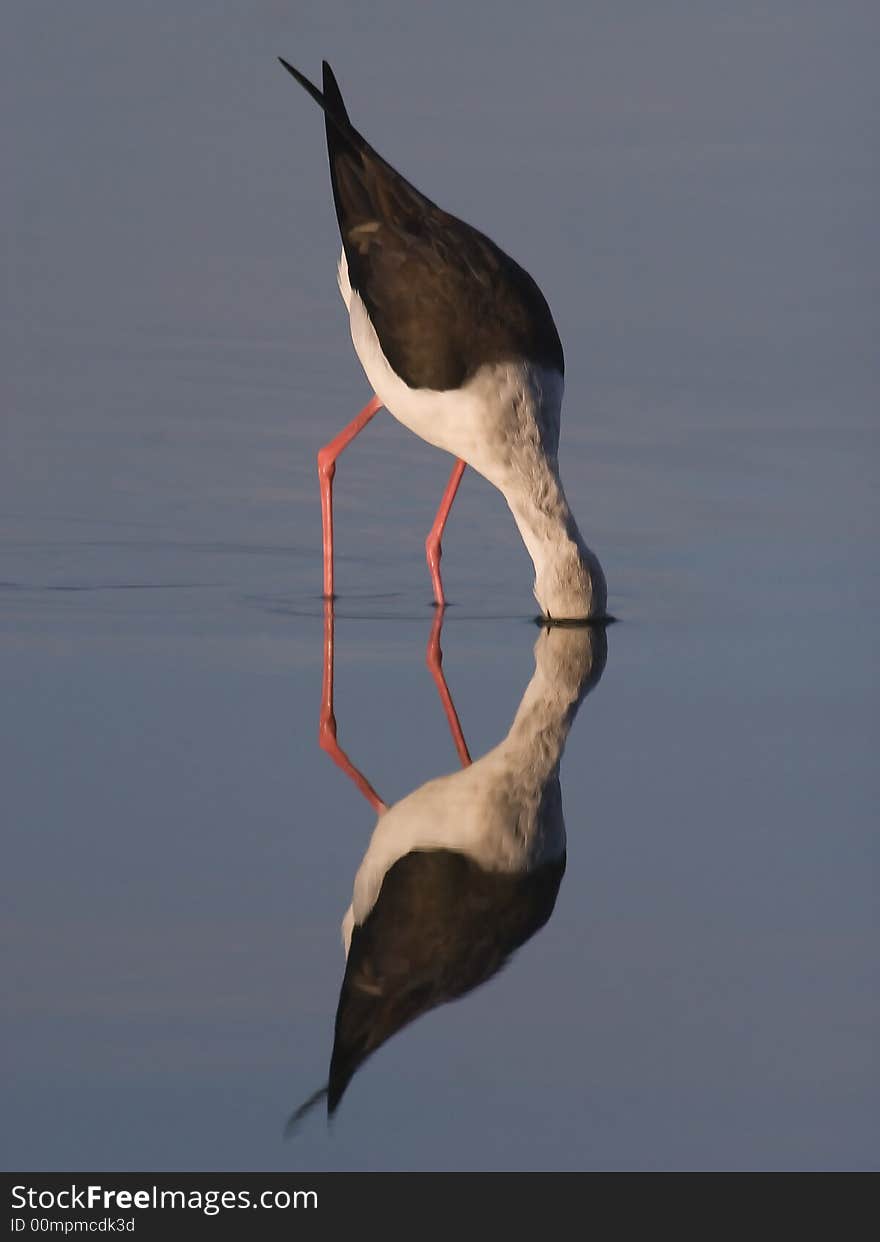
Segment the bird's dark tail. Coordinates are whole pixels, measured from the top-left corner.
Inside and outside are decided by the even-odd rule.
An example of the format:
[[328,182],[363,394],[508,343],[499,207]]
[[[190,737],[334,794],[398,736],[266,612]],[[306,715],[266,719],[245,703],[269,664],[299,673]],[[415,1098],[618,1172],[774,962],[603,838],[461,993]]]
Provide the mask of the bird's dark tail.
[[[350,272],[353,260],[346,230],[346,210],[340,190],[340,177],[345,177],[345,169],[361,170],[365,161],[383,162],[351,123],[335,76],[328,62],[323,62],[323,92],[280,56],[279,61],[324,111],[331,185],[337,217]],[[350,193],[357,193],[360,177],[348,175]]]
[[333,115],[341,118],[350,126],[350,122],[338,83],[331,67],[327,61],[322,62],[324,99],[331,108]]
[[306,91],[324,112],[328,123],[344,138],[354,142],[355,147],[362,140],[351,124],[337,81],[329,64],[323,61],[323,93],[309,79],[286,61],[283,57],[278,57],[283,66]]
[[317,1105],[328,1096],[328,1086],[324,1086],[313,1093],[289,1118],[284,1129],[284,1137],[289,1138],[295,1133],[304,1117]]

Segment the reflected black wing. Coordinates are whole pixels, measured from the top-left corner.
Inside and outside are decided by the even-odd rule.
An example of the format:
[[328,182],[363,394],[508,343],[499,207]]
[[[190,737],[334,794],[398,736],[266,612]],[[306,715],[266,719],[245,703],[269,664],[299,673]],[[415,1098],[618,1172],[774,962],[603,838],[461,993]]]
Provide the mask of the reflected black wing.
[[362,298],[384,353],[393,369],[409,386],[445,390],[462,386],[483,364],[523,359],[564,372],[563,350],[547,302],[534,280],[490,239],[438,207],[391,167],[352,126],[331,67],[323,62],[323,93],[283,59],[282,63],[324,110],[333,194],[351,286]]
[[354,927],[338,1006],[327,1096],[329,1113],[335,1111],[352,1076],[368,1057],[398,1031],[425,1012],[461,996],[488,980],[505,964],[511,954],[543,926],[552,913],[565,868],[565,858],[542,865],[530,872],[509,874],[487,871],[462,853],[441,849],[413,851],[394,863],[385,876],[376,902],[363,925]]

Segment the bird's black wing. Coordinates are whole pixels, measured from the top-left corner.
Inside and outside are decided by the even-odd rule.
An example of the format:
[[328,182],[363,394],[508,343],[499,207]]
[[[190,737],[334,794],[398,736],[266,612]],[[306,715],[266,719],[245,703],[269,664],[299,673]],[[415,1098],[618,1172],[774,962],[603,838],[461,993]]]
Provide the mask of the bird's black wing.
[[338,1005],[328,1087],[328,1109],[333,1113],[357,1068],[391,1036],[424,1013],[469,992],[499,971],[513,952],[541,928],[552,913],[565,868],[565,856],[525,873],[506,874],[488,871],[460,852],[439,849],[413,851],[396,861],[384,876],[377,901],[362,925],[354,926]]
[[446,390],[462,386],[483,364],[523,359],[564,371],[563,351],[548,305],[533,279],[487,237],[435,205],[388,164],[352,126],[330,65],[323,63],[323,94],[287,62],[281,61],[324,110],[333,195],[352,289],[361,296],[386,358],[397,374],[411,387]]

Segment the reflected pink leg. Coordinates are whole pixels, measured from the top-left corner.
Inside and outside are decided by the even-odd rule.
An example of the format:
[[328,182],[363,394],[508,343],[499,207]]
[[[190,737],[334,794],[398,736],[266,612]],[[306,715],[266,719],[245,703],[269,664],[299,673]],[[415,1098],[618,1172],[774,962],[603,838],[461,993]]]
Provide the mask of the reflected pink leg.
[[382,406],[381,400],[375,395],[350,424],[318,452],[317,459],[321,499],[323,538],[323,569],[324,597],[332,600],[334,593],[333,522],[332,503],[332,487],[337,457],[367,424]]
[[324,656],[321,705],[318,737],[319,745],[354,783],[376,812],[380,814],[388,808],[360,771],[353,765],[337,742],[337,729],[333,706],[334,662],[334,612],[332,600],[324,602]]
[[440,561],[442,553],[441,541],[446,522],[466,466],[465,462],[459,458],[455,464],[431,529],[426,539],[426,555],[433,586],[434,599],[437,606],[442,607],[445,602],[440,571]]
[[463,767],[469,766],[472,762],[455,707],[442,670],[442,654],[440,640],[444,611],[442,605],[436,612],[426,652],[426,662],[436,685],[447,719],[455,746]]

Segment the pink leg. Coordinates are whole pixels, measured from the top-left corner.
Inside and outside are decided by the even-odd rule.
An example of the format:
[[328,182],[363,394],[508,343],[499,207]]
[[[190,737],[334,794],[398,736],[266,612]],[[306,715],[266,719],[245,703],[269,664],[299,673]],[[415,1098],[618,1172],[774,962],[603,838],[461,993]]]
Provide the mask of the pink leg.
[[336,459],[347,446],[375,415],[383,403],[375,395],[350,424],[331,441],[319,451],[317,456],[322,515],[323,539],[323,569],[324,597],[331,600],[334,595],[334,578],[332,488]]
[[441,605],[436,612],[426,653],[426,662],[436,685],[449,725],[453,740],[463,767],[469,766],[472,762],[452,698],[442,670],[442,654],[440,639],[444,610]]
[[435,604],[440,608],[445,602],[440,571],[440,561],[442,553],[441,541],[446,522],[466,466],[465,462],[459,458],[455,464],[431,529],[426,539],[426,555],[433,586]]
[[360,771],[353,765],[337,742],[337,729],[333,705],[334,659],[334,613],[332,600],[326,600],[324,604],[324,657],[321,706],[319,722],[319,745],[354,783],[376,812],[380,814],[387,809],[386,805]]

